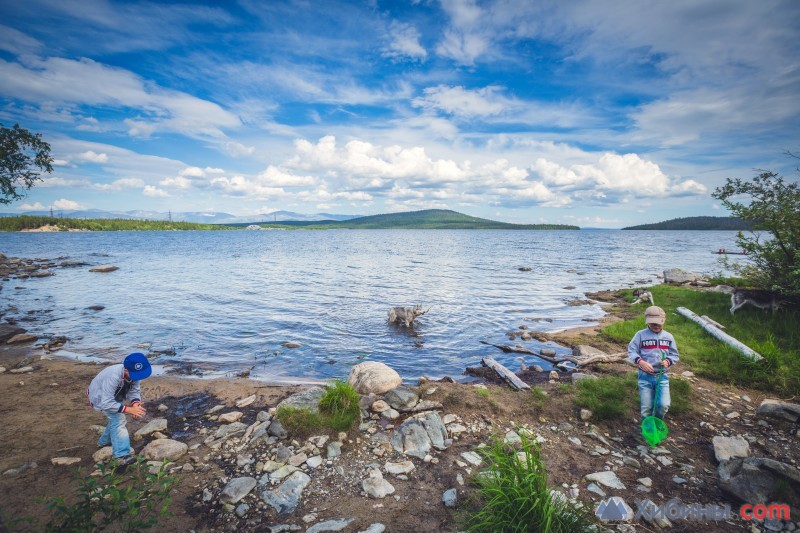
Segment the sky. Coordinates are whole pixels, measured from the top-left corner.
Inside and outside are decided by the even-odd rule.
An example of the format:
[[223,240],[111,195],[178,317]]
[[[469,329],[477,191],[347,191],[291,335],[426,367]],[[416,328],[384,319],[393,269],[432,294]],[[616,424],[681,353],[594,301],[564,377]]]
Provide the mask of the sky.
[[280,210],[361,215],[440,208],[513,223],[558,223],[611,228],[688,216],[729,214],[710,194],[728,178],[748,179],[765,169],[798,180],[797,162],[785,152],[800,153],[800,3],[795,0],[678,0],[538,1],[534,0],[194,1],[25,0],[0,2],[0,122],[38,132],[51,145],[55,171],[4,211],[88,209],[223,212],[245,217]]

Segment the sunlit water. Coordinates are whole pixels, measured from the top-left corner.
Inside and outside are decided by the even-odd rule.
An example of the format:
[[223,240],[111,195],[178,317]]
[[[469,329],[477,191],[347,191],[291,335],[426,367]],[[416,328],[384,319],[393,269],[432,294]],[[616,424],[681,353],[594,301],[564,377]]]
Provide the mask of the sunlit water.
[[[596,290],[660,283],[656,276],[666,268],[679,267],[705,274],[723,270],[712,250],[735,247],[735,232],[555,231],[338,230],[313,231],[17,233],[0,233],[0,251],[9,256],[57,258],[120,266],[116,273],[89,273],[89,267],[57,269],[53,278],[3,281],[2,305],[13,318],[37,317],[23,326],[43,337],[61,335],[69,337],[68,352],[114,358],[135,351],[175,349],[175,355],[156,355],[155,363],[185,368],[190,365],[212,375],[237,373],[252,367],[251,377],[270,380],[345,377],[353,365],[364,360],[384,361],[409,381],[421,376],[458,378],[467,366],[476,366],[485,354],[516,370],[521,360],[518,354],[506,354],[478,342],[509,343],[504,334],[523,325],[534,331],[551,331],[589,324],[584,319],[599,319],[604,313],[599,305],[567,306],[566,302]],[[387,323],[388,308],[418,304],[430,309],[412,332]],[[545,345],[531,340],[525,346],[535,351]],[[285,349],[284,342],[299,342],[300,348]],[[527,355],[525,363],[547,365]],[[106,306],[102,311],[86,310],[93,305]]]

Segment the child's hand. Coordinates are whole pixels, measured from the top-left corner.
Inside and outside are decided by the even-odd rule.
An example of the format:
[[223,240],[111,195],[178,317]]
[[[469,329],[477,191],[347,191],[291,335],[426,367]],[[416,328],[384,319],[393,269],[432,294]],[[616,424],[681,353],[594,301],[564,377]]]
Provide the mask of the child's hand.
[[[643,359],[640,359],[638,363],[638,367],[643,371],[649,374],[653,374],[656,372],[655,371],[652,365]],[[662,363],[663,365],[663,360]]]
[[669,366],[670,364],[670,362],[666,359],[665,359],[661,361],[661,366],[665,367],[665,368]]
[[136,403],[127,407],[126,412],[130,414],[135,419],[139,419],[146,414],[146,410],[141,403]]

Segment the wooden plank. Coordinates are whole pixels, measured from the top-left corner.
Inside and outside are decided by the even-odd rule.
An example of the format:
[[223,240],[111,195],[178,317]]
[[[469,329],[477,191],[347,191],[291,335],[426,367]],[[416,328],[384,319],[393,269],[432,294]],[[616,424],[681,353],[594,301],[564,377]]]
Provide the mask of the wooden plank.
[[683,316],[693,321],[701,326],[713,336],[719,340],[741,352],[744,356],[756,362],[762,360],[762,356],[739,341],[719,329],[715,326],[687,308],[681,307],[677,307],[677,312]]
[[513,388],[517,390],[526,389],[530,389],[529,385],[528,385],[518,378],[515,374],[492,358],[490,357],[484,357],[481,361],[483,365],[493,369]]

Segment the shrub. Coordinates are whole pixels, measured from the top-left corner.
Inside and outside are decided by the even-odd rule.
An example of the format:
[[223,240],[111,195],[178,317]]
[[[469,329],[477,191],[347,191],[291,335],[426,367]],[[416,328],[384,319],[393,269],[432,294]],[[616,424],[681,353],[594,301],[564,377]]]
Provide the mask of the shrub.
[[128,466],[126,472],[119,474],[115,473],[116,462],[97,465],[101,475],[96,477],[84,474],[80,468],[74,471],[72,482],[77,484],[77,501],[69,505],[64,497],[52,497],[44,500],[44,506],[51,516],[44,529],[49,532],[79,532],[111,529],[126,532],[146,530],[157,524],[158,516],[169,515],[170,493],[177,483],[176,479],[166,475],[164,461],[156,473],[151,473],[144,458],[139,457],[136,462]]
[[335,429],[339,431],[345,431],[351,428],[355,422],[360,420],[359,395],[349,383],[337,379],[333,384],[329,385],[319,404],[320,412],[327,417],[327,423]]
[[469,513],[466,519],[467,530],[471,532],[574,532],[590,530],[592,526],[591,518],[564,499],[553,496],[547,486],[547,472],[536,444],[520,432],[522,451],[518,453],[516,449],[504,444],[501,439],[495,438],[488,446],[479,449],[487,466],[472,479],[479,492],[477,508]]

